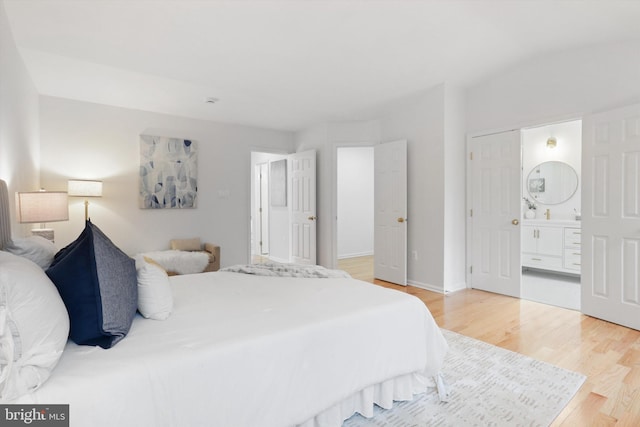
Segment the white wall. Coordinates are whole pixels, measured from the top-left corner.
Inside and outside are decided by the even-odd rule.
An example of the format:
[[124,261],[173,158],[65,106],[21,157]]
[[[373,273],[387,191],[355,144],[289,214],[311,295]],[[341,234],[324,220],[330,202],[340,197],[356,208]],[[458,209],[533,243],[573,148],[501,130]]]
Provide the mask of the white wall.
[[[464,107],[465,93],[444,83],[433,88],[390,102],[378,109],[378,119],[345,123],[328,123],[312,127],[296,134],[296,151],[314,148],[318,151],[318,244],[319,264],[333,267],[337,252],[332,226],[330,203],[337,173],[337,148],[343,146],[360,146],[402,139],[408,140],[408,282],[415,285],[441,292],[459,289],[465,287],[465,172]],[[411,257],[415,251],[417,259]]]
[[[408,143],[408,249],[409,258],[407,275],[409,283],[431,289],[444,290],[444,236],[445,212],[444,183],[445,159],[444,144],[445,132],[444,125],[445,117],[444,104],[445,92],[444,85],[439,85],[434,88],[389,104],[380,120],[381,133],[383,142],[406,139]],[[415,250],[418,259],[411,257]]]
[[[249,250],[251,151],[293,151],[293,137],[291,133],[184,118],[50,97],[40,97],[42,182],[49,189],[65,190],[69,178],[100,179],[104,181],[103,198],[91,200],[90,217],[121,249],[130,254],[167,248],[170,238],[199,237],[204,241],[221,244],[223,265],[248,262]],[[198,205],[196,209],[172,210],[144,210],[138,208],[139,134],[147,134],[188,138],[199,143],[198,171]],[[63,245],[74,240],[83,228],[83,214],[82,199],[70,202],[70,222],[55,224],[57,242]]]
[[[522,195],[532,201],[535,200],[528,191],[528,176],[535,166],[547,161],[560,161],[569,165],[576,171],[578,178],[578,187],[575,194],[566,202],[552,205],[546,205],[536,201],[537,206],[536,213],[538,219],[544,219],[544,213],[546,209],[550,209],[552,219],[567,220],[575,218],[575,211],[581,212],[581,185],[582,181],[581,168],[582,138],[582,122],[578,120],[531,128],[522,130],[522,150],[523,184]],[[551,135],[557,139],[557,146],[553,148],[547,148],[546,141]]]
[[468,90],[467,119],[469,133],[540,125],[566,119],[582,118],[586,113],[611,109],[616,107],[640,102],[640,85],[637,80],[640,73],[640,40],[629,42],[605,44],[567,51],[532,59],[507,70],[479,83]]
[[337,151],[337,177],[338,181],[337,200],[337,258],[345,258],[372,255],[374,248],[373,238],[374,234],[374,152],[373,147],[339,147]]
[[444,264],[443,291],[448,292],[466,288],[466,276],[465,272],[466,264],[466,199],[465,195],[466,181],[465,177],[466,149],[465,129],[466,125],[465,111],[466,105],[466,92],[462,89],[445,83],[445,131],[444,148],[445,152],[444,167],[444,222]]
[[31,224],[20,225],[16,222],[15,209],[13,194],[18,191],[37,191],[40,187],[39,164],[40,160],[39,141],[38,95],[35,87],[15,46],[5,11],[4,4],[0,1],[0,178],[7,182],[10,198],[11,226],[14,237],[30,235]]

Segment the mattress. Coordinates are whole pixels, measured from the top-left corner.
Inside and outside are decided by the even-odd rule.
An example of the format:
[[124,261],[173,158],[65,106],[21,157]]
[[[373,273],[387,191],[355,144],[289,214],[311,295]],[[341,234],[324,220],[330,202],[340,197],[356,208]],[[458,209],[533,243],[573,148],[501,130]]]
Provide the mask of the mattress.
[[322,279],[263,277],[227,272],[214,272],[171,277],[175,312],[165,321],[154,321],[137,316],[127,337],[111,349],[82,346],[69,342],[51,377],[39,390],[15,403],[69,404],[71,426],[204,426],[265,427],[306,425],[337,426],[355,410],[368,414],[374,401],[388,406],[391,400],[410,399],[413,393],[420,391],[441,368],[447,345],[430,313],[418,298],[353,279]]

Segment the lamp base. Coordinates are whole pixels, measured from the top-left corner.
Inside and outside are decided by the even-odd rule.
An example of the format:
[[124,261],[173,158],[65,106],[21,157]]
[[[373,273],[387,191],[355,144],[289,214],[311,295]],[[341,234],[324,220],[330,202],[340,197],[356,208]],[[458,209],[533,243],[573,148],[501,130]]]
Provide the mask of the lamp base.
[[52,242],[54,242],[54,230],[49,228],[41,228],[39,229],[32,229],[31,231],[33,236],[40,236]]

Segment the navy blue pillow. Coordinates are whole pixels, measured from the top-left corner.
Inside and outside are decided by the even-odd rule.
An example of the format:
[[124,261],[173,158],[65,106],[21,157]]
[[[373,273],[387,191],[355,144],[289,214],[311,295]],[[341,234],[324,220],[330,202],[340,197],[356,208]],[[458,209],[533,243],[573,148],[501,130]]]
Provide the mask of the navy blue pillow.
[[57,253],[52,264],[46,272],[57,288],[66,306],[70,320],[70,338],[79,345],[97,345],[103,348],[109,348],[125,337],[129,330],[137,309],[137,282],[135,261],[115,246],[99,228],[87,221],[84,230],[76,240]]

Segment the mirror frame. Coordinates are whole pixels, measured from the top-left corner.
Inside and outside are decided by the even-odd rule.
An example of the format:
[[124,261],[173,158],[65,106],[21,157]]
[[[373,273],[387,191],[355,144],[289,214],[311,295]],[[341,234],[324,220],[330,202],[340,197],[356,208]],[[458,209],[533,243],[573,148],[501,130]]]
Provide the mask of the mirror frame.
[[[528,194],[537,202],[546,205],[556,205],[564,203],[571,199],[576,193],[579,186],[579,178],[575,169],[566,162],[552,160],[554,161],[545,161],[533,167],[527,176],[526,186]],[[545,186],[548,186],[547,177],[536,177],[531,175],[537,172],[538,174],[540,169],[544,164],[556,163],[566,168],[572,172],[575,177],[575,185],[568,196],[562,200],[549,202],[540,199],[540,193],[545,191]],[[532,190],[532,185],[542,190],[538,192]],[[536,182],[532,181],[539,180]]]

